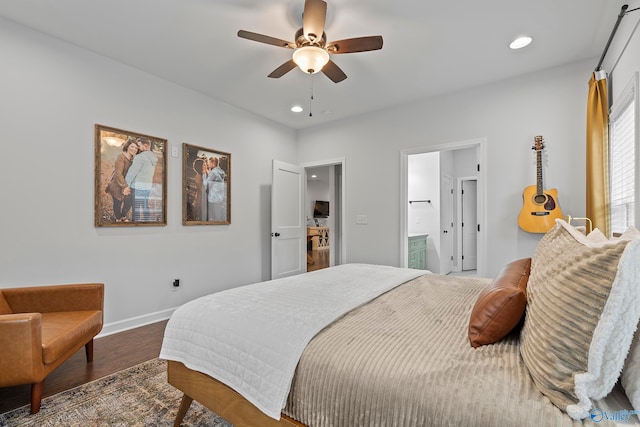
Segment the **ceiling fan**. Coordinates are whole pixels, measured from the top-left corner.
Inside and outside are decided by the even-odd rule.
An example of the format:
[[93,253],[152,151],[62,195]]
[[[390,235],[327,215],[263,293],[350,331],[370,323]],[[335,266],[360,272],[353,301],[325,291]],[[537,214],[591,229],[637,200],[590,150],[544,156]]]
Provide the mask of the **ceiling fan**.
[[332,82],[339,83],[348,77],[330,58],[330,54],[342,54],[378,50],[382,48],[383,42],[382,36],[370,36],[346,39],[328,42],[324,30],[327,5],[324,0],[305,0],[303,15],[303,26],[295,33],[295,43],[257,33],[241,30],[236,33],[239,37],[263,43],[294,50],[292,58],[274,70],[268,77],[275,78],[280,78],[297,66],[304,72],[312,74],[322,71]]

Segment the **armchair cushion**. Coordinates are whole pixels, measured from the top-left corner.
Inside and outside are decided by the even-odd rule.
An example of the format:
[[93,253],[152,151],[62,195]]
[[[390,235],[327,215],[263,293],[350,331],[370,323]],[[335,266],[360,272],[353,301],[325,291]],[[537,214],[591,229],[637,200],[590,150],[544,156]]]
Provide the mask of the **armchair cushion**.
[[92,310],[94,311],[80,311],[48,313],[42,313],[42,343],[43,363],[48,364],[53,363],[59,358],[66,355],[77,343],[86,343],[99,333],[102,327],[102,311]]

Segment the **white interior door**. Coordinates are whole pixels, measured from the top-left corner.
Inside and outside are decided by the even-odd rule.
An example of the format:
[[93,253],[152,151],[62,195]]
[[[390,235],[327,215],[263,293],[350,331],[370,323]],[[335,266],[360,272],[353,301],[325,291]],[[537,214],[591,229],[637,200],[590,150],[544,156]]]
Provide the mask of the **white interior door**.
[[461,180],[462,190],[462,232],[462,270],[473,270],[477,269],[477,180]]
[[453,232],[453,179],[449,176],[443,174],[441,178],[441,226],[442,232],[440,244],[441,262],[440,274],[447,274],[451,272],[453,252],[452,238]]
[[306,272],[306,223],[304,217],[304,200],[306,185],[305,173],[304,168],[279,161],[273,159],[273,168],[271,208],[272,225],[271,229],[272,239],[272,247],[271,256],[272,260],[271,277],[273,279],[300,274]]

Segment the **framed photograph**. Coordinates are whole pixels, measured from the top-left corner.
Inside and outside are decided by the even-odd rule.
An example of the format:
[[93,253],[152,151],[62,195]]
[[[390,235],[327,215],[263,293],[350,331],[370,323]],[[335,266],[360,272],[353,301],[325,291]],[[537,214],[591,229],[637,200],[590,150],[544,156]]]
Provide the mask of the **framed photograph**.
[[231,223],[231,154],[207,148],[195,146],[183,143],[183,225],[218,225]]
[[167,161],[166,156],[167,140],[156,137],[95,124],[95,226],[161,226],[167,224],[166,215]]

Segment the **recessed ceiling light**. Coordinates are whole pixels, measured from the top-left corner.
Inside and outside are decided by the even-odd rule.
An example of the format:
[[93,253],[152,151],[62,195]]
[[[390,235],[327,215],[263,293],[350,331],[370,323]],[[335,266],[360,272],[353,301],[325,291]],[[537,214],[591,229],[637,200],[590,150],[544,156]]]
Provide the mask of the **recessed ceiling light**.
[[303,111],[303,109],[302,107],[298,105],[295,105],[291,107],[291,111],[295,113],[299,113]]
[[317,175],[313,174],[312,176],[311,174],[311,178],[317,178]]
[[508,46],[512,49],[519,49],[523,48],[527,46],[532,42],[532,38],[528,36],[521,36],[512,41],[510,45]]

